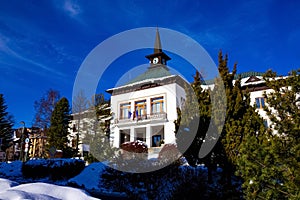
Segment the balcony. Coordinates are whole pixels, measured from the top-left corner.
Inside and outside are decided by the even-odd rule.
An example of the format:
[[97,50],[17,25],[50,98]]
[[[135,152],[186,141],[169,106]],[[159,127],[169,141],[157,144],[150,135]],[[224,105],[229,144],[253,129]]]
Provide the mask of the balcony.
[[163,112],[164,113],[154,113],[140,116],[136,117],[126,118],[121,118],[115,119],[115,124],[131,123],[142,122],[148,122],[156,120],[166,120],[167,118],[167,113]]

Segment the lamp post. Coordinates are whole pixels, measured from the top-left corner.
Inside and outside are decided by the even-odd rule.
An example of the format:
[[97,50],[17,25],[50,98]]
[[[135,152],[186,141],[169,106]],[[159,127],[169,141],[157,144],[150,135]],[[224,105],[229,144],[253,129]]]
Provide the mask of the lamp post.
[[24,160],[23,151],[23,144],[24,138],[25,126],[25,122],[23,121],[21,121],[20,124],[23,124],[21,135],[21,139],[20,154],[20,159],[23,163]]

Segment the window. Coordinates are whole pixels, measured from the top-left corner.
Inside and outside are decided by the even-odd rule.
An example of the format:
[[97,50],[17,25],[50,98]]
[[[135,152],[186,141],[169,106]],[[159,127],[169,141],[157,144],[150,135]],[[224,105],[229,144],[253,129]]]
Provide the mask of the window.
[[162,139],[161,135],[156,135],[152,136],[152,147],[157,147],[161,146],[161,143]]
[[120,133],[120,145],[124,143],[125,142],[131,141],[130,140],[130,130],[121,130]]
[[151,146],[154,147],[160,147],[163,142],[164,138],[164,126],[154,126],[152,127],[151,128],[152,141]]
[[164,111],[164,101],[163,97],[158,97],[156,98],[152,98],[151,101],[151,114],[159,113],[163,113]]
[[135,131],[135,141],[137,140],[146,142],[146,128],[144,127],[142,128],[136,128]]
[[131,103],[124,103],[120,105],[120,119],[129,119],[131,116]]
[[262,97],[258,97],[260,98],[255,98],[256,106],[256,108],[262,109],[265,105],[264,98]]
[[265,118],[263,121],[264,126],[267,128],[268,128],[268,122]]
[[141,100],[143,101],[136,101],[135,104],[135,113],[134,113],[136,118],[142,118],[142,117],[147,115],[147,110],[146,112],[147,107],[146,104],[146,100]]

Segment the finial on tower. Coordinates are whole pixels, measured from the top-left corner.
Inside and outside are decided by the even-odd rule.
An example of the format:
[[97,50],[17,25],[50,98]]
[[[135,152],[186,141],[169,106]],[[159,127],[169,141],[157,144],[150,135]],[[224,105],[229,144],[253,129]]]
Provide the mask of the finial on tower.
[[150,67],[164,66],[167,65],[167,61],[171,59],[171,58],[162,51],[162,47],[158,27],[156,29],[156,34],[154,46],[154,50],[153,54],[147,55],[146,58],[149,59],[151,64]]
[[158,53],[162,52],[162,50],[160,36],[159,31],[157,26],[156,31],[156,35],[154,47],[154,53]]

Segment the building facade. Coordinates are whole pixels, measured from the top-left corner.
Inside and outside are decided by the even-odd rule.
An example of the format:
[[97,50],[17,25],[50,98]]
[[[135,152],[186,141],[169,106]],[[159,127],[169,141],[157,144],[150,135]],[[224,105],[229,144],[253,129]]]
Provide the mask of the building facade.
[[177,108],[183,104],[185,100],[185,93],[184,86],[187,82],[180,76],[171,74],[167,66],[167,61],[172,59],[162,51],[159,33],[157,30],[155,41],[153,54],[147,55],[146,57],[150,63],[146,72],[138,76],[126,84],[115,88],[108,89],[107,92],[111,94],[111,105],[112,119],[110,125],[111,135],[110,133],[111,142],[114,147],[120,147],[121,144],[125,142],[140,140],[146,143],[150,151],[155,148],[159,148],[164,143],[175,143],[175,126],[174,122],[177,118]]

